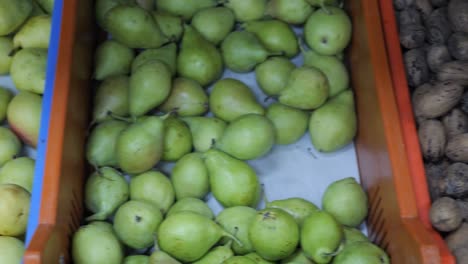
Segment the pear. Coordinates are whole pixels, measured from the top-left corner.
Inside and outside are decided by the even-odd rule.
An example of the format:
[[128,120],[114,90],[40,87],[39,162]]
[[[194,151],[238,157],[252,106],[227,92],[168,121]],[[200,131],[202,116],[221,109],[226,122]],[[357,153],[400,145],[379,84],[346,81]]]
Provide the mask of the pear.
[[173,77],[176,73],[176,65],[177,47],[175,43],[169,43],[159,48],[153,49],[147,49],[138,54],[133,61],[131,66],[132,70],[130,71],[134,72],[141,66],[153,60],[159,60],[166,64],[166,65],[170,71]]
[[123,243],[133,249],[143,249],[152,246],[154,243],[157,230],[163,220],[163,216],[162,214],[155,205],[145,201],[137,200],[130,200],[119,207],[116,212],[114,217],[113,226],[116,234]]
[[322,55],[335,55],[343,51],[347,47],[350,42],[352,34],[352,26],[350,18],[343,9],[331,6],[327,6],[326,8],[321,8],[310,15],[305,24],[304,29],[304,34],[306,42],[311,49]]
[[153,60],[137,68],[132,74],[129,81],[129,109],[130,115],[135,117],[142,116],[163,103],[170,94],[172,83],[171,72],[164,62]]
[[317,108],[324,104],[328,98],[329,94],[329,86],[327,78],[322,72],[315,68],[302,66],[293,70],[290,75],[285,89],[281,91],[278,99],[281,104],[304,110],[312,110]]
[[138,119],[136,122],[131,124],[121,132],[117,140],[116,151],[116,156],[119,167],[126,173],[135,174],[142,173],[154,167],[161,160],[164,143],[164,122],[161,117],[153,116],[147,116]]
[[93,117],[93,122],[102,122],[108,120],[112,120],[111,114],[122,117],[129,115],[129,102],[128,98],[129,82],[129,77],[124,75],[120,75],[107,78],[99,84],[96,90],[93,101],[94,102],[92,115]]
[[[322,197],[322,209],[334,216],[337,221],[346,226],[353,227],[359,226],[367,216],[368,208],[368,201],[367,196],[361,185],[357,183],[355,178],[351,177],[347,177],[337,181],[335,181],[328,186]],[[344,201],[346,201],[346,205],[344,205]]]
[[265,111],[262,105],[257,102],[254,94],[246,84],[239,80],[231,78],[225,78],[215,83],[209,97],[209,101],[210,109],[215,116],[227,122],[230,122],[246,114],[256,114],[263,115]]
[[290,214],[296,221],[300,228],[307,217],[313,213],[317,212],[319,210],[317,206],[311,202],[304,199],[296,197],[297,198],[290,198],[279,200],[275,200],[270,202],[266,201],[266,208],[276,208],[281,209]]
[[196,116],[205,114],[208,110],[208,96],[202,86],[197,82],[193,80],[187,78],[181,77],[173,79],[171,92],[166,100],[159,108],[161,110],[167,113],[167,112],[176,111],[178,116]]
[[354,108],[353,95],[352,91],[348,89],[337,95],[311,114],[309,125],[309,132],[313,146],[320,152],[332,152],[342,148],[352,142],[357,132],[357,117]]
[[125,258],[122,263],[123,264],[149,264],[149,256],[143,255],[132,255],[125,257]]
[[129,126],[126,122],[117,120],[108,120],[101,123],[94,127],[90,134],[86,144],[86,153],[87,161],[94,166],[112,166],[117,167],[118,163],[116,155],[116,147],[118,138],[121,132]]
[[21,236],[25,234],[29,216],[30,206],[30,193],[25,189],[15,184],[0,184],[0,201],[2,201],[0,204],[0,236],[12,236],[16,237]]
[[23,91],[33,92],[39,94],[43,94],[45,87],[46,72],[47,58],[47,49],[24,48],[17,52],[13,57],[10,70],[11,77],[15,86],[18,90]]
[[303,24],[307,19],[310,15],[314,9],[306,0],[269,0],[266,10],[266,14],[274,18],[276,18],[290,24],[299,25]]
[[171,215],[163,220],[158,230],[158,244],[161,250],[171,255],[180,261],[185,262],[193,262],[199,259],[203,256],[223,237],[229,237],[237,241],[237,239],[223,229],[213,221],[206,217],[197,213],[186,211]]
[[267,48],[270,52],[280,53],[290,58],[293,57],[299,53],[299,47],[298,40],[295,33],[292,29],[287,23],[280,20],[274,19],[269,19],[267,20],[251,21],[244,23],[243,27],[246,31],[254,33],[266,49]]
[[199,0],[195,1],[175,0],[157,0],[156,5],[157,9],[167,12],[176,16],[180,16],[185,20],[190,20],[197,11],[210,7],[216,6],[216,0]]
[[10,34],[17,30],[26,20],[29,16],[33,9],[33,5],[31,0],[17,0],[13,1],[9,0],[0,0],[0,36],[5,36]]
[[255,171],[249,164],[244,161],[235,158],[221,151],[213,149],[210,149],[203,154],[205,162],[207,167],[210,180],[210,184],[211,190],[214,196],[224,207],[243,206],[248,206],[255,207],[259,201],[261,191],[261,187]]
[[283,210],[275,208],[269,208],[261,210],[257,213],[249,228],[249,238],[256,253],[257,253],[263,258],[270,261],[277,261],[291,255],[296,249],[299,243],[299,227],[293,217]]
[[192,136],[192,138],[194,149],[198,152],[204,152],[211,148],[216,141],[221,137],[224,131],[227,126],[226,122],[218,118],[214,117],[205,117],[198,116],[194,117],[184,117],[180,118],[189,126]]
[[36,94],[27,92],[21,92],[15,95],[8,106],[7,113],[7,119],[11,129],[24,143],[34,148],[36,147],[38,142],[42,107],[42,97]]
[[22,263],[24,253],[25,249],[24,243],[20,240],[16,238],[7,236],[0,236],[0,263]]
[[162,214],[166,213],[175,201],[175,195],[173,187],[171,182],[168,177],[164,174],[158,171],[148,171],[133,177],[130,182],[130,196],[131,200],[139,200],[148,202],[156,206]]
[[324,211],[320,211],[310,215],[304,220],[301,232],[301,239],[300,243],[302,249],[308,258],[312,259],[315,263],[329,263],[335,253],[338,249],[344,237],[342,226],[335,219],[332,215]]
[[254,251],[252,244],[250,241],[248,233],[250,225],[255,218],[257,213],[256,209],[246,206],[233,206],[235,207],[226,208],[221,211],[216,217],[215,221],[225,230],[235,236],[241,241],[242,245],[241,245],[235,243],[231,246],[236,255],[240,255],[249,253]]
[[183,38],[182,36],[181,48],[177,58],[177,71],[179,76],[189,78],[194,80],[204,87],[221,77],[223,70],[223,60],[220,52],[212,43],[207,40],[195,29],[189,25],[185,25]]
[[305,133],[308,127],[309,115],[308,113],[302,110],[298,109],[275,102],[268,106],[265,114],[268,119],[273,123],[275,130],[275,144],[286,145],[291,144],[297,142]]
[[220,1],[223,5],[232,10],[234,14],[237,21],[241,22],[253,20],[259,20],[264,16],[267,4],[267,0],[224,0]]
[[71,243],[72,248],[71,252],[73,263],[79,264],[100,263],[121,263],[124,257],[124,251],[118,238],[112,230],[105,228],[101,225],[89,224],[80,227],[73,235]]
[[232,30],[235,24],[235,18],[233,12],[229,9],[225,7],[212,7],[201,10],[196,13],[192,19],[191,23],[194,28],[206,39],[216,45],[218,45]]
[[102,167],[90,175],[90,177],[86,180],[85,189],[85,204],[87,209],[91,211],[94,214],[86,218],[86,221],[105,220],[114,213],[116,209],[128,200],[129,196],[129,187],[124,177],[116,170],[110,167]]
[[34,16],[28,19],[25,23],[20,29],[14,36],[13,40],[13,44],[15,48],[32,48],[47,49],[49,46],[49,42],[51,31],[51,21],[52,19],[50,15],[37,15],[39,16]]
[[94,76],[96,80],[103,80],[107,78],[112,76],[128,74],[130,71],[130,67],[133,60],[135,56],[135,52],[131,49],[120,43],[114,40],[107,40],[99,45],[96,50],[95,57],[95,65]]
[[245,160],[253,160],[264,156],[273,148],[275,141],[275,129],[273,124],[267,117],[257,114],[246,114],[232,121],[226,128],[223,135],[216,143],[216,148],[225,152],[238,159]]
[[183,21],[181,17],[172,15],[166,12],[160,11],[155,11],[152,13],[153,17],[159,26],[163,34],[173,41],[179,41],[181,38],[183,34],[184,29],[183,26]]
[[162,158],[163,161],[177,161],[186,154],[190,153],[193,145],[192,142],[192,136],[189,127],[181,120],[175,117],[170,117],[164,120],[165,124],[164,133],[165,134],[164,141],[164,148]]
[[264,61],[271,55],[274,55],[275,53],[270,52],[265,48],[257,37],[253,33],[245,31],[233,31],[225,38],[221,44],[221,50],[224,62],[227,68],[235,72],[242,73],[248,72],[255,68],[255,66]]
[[281,261],[281,264],[316,264],[309,259],[301,249],[297,249],[296,252]]
[[255,264],[256,262],[249,258],[244,256],[234,256],[224,261],[223,264]]
[[151,255],[149,259],[149,264],[183,264],[166,253],[162,251],[158,250],[155,250]]
[[32,186],[34,175],[35,164],[35,160],[31,158],[27,157],[19,157],[21,158],[16,158],[6,162],[0,170],[0,184],[10,183],[11,184],[15,184],[24,188],[30,193],[32,193]]
[[370,242],[368,237],[365,236],[361,231],[356,228],[351,227],[343,226],[344,235],[344,239],[343,244],[345,247],[349,245],[350,244],[357,242]]
[[212,249],[205,255],[199,260],[195,262],[192,263],[194,264],[220,264],[224,263],[224,261],[234,256],[234,254],[231,248],[232,240],[230,240],[226,245],[218,246]]
[[193,212],[204,216],[210,219],[214,219],[214,214],[208,205],[203,201],[199,199],[190,197],[186,197],[179,200],[173,205],[171,206],[166,215],[166,217],[168,217],[174,214],[187,211]]
[[54,5],[54,0],[37,0],[37,2],[48,14],[52,14]]
[[159,26],[153,18],[150,12],[136,5],[123,5],[118,5],[108,11],[105,16],[105,24],[109,33],[117,41],[130,48],[157,48],[168,42],[169,40],[162,32]]
[[0,151],[0,167],[1,167],[6,163],[11,160],[16,156],[19,155],[22,147],[21,141],[18,138],[11,130],[5,127],[0,127],[0,146],[2,151]]
[[10,54],[13,50],[13,42],[11,37],[0,37],[0,75],[5,75],[9,73],[12,60],[12,58]]
[[94,8],[95,8],[95,15],[97,24],[104,30],[107,30],[106,20],[105,18],[108,12],[109,11],[113,8],[119,5],[128,4],[135,4],[135,0],[96,0]]
[[327,78],[329,85],[329,96],[332,97],[345,90],[349,87],[350,80],[348,71],[342,60],[335,56],[325,55],[321,55],[310,49],[306,51],[303,49],[304,61],[303,65],[309,67],[314,67],[318,69],[324,73]]
[[270,96],[275,96],[279,94],[285,88],[290,74],[296,67],[288,58],[281,56],[268,57],[269,58],[255,67],[255,71],[256,81],[261,90],[266,94]]
[[0,123],[2,123],[5,119],[7,115],[7,109],[10,102],[13,96],[13,95],[10,91],[5,88],[0,86]]
[[307,0],[308,3],[314,7],[332,6],[338,6],[341,1],[337,0]]
[[176,162],[172,170],[171,179],[175,193],[176,199],[180,200],[184,198],[194,198],[203,199],[208,193],[210,189],[209,183],[208,172],[200,153],[189,153],[185,155]]
[[254,252],[244,255],[246,257],[254,261],[254,263],[259,264],[274,264],[277,262],[271,262],[264,259],[256,253]]
[[357,242],[344,247],[332,261],[333,264],[354,263],[360,263],[365,264],[376,263],[387,264],[391,263],[388,255],[382,249],[375,245],[369,242]]

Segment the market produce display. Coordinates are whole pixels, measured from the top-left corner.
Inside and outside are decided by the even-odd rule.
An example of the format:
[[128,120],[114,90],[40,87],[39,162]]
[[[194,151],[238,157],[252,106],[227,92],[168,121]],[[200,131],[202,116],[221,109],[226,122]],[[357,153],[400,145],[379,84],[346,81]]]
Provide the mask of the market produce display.
[[28,222],[35,165],[35,152],[38,142],[42,103],[42,97],[45,87],[47,57],[51,27],[51,18],[53,1],[42,1],[20,0],[16,1],[0,0],[0,7],[0,263],[20,263],[24,253],[24,238]]
[[395,0],[394,4],[399,25],[400,40],[402,48],[407,78],[412,96],[412,104],[417,124],[418,134],[428,182],[431,199],[433,203],[430,212],[430,217],[432,224],[445,238],[450,249],[457,259],[458,263],[464,263],[468,261],[467,239],[461,236],[466,230],[465,221],[467,217],[466,196],[468,192],[465,186],[468,180],[468,93],[465,88],[468,84],[468,2],[463,0],[423,0],[399,1]]
[[[87,210],[83,224],[72,236],[71,253],[74,263],[351,263],[390,263],[387,254],[367,239],[360,229],[368,214],[367,195],[355,178],[344,175],[326,186],[320,205],[296,196],[292,188],[288,198],[269,201],[256,169],[248,162],[264,158],[275,150],[275,146],[293,144],[305,136],[317,152],[332,154],[351,144],[357,132],[357,120],[349,75],[343,55],[351,40],[352,28],[350,19],[338,1],[292,1],[212,0],[190,1],[100,0],[95,3],[96,22],[110,37],[97,45],[93,77],[96,81],[91,122],[86,148],[86,157],[93,170],[85,184],[85,205]],[[264,101],[260,101],[251,84],[238,76],[254,72],[256,83],[263,93]],[[212,197],[224,208],[217,213],[205,202],[208,196]],[[292,60],[298,57],[304,58],[300,63]],[[237,75],[224,76],[227,71]]]

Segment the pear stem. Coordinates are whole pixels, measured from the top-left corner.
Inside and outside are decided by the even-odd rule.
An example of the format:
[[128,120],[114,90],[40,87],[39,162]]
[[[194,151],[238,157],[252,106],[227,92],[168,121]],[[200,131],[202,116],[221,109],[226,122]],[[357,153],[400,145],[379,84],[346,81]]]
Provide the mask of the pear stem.
[[322,0],[320,5],[321,7],[327,15],[331,15],[331,13],[326,6],[324,2],[324,0]]
[[17,48],[13,48],[8,54],[9,57],[11,57],[15,55],[21,48],[22,47],[15,47]]
[[107,213],[103,212],[100,212],[96,213],[86,218],[85,219],[86,222],[99,221],[104,221],[107,217]]
[[136,121],[136,117],[127,118],[127,117],[120,116],[115,114],[110,111],[108,112],[108,116],[110,116],[115,119],[118,120],[123,121],[129,123],[135,122]]
[[269,203],[270,203],[268,199],[265,190],[264,192],[264,187],[262,183],[262,191],[263,195],[262,193],[263,200],[265,204],[265,208],[267,208]]
[[223,230],[223,236],[230,238],[235,241],[238,245],[242,247],[244,246],[243,244],[238,238],[231,234],[226,231]]

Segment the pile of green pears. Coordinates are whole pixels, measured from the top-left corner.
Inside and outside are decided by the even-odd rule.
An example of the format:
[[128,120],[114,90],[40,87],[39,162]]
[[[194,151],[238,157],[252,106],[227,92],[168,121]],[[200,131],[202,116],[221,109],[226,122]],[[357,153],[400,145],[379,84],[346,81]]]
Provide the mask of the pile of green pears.
[[[353,93],[343,55],[351,39],[352,28],[350,19],[337,0],[203,0],[193,1],[171,0],[96,0],[95,5],[96,24],[110,36],[96,48],[93,77],[96,81],[92,118],[86,149],[86,157],[93,170],[85,184],[85,205],[88,212],[84,224],[73,234],[72,251],[73,263],[209,263],[390,263],[384,251],[370,242],[358,229],[367,216],[368,207],[366,194],[354,178],[346,178],[330,184],[323,198],[321,210],[311,202],[301,198],[267,201],[255,170],[247,161],[264,157],[273,151],[273,146],[293,144],[309,132],[312,145],[320,152],[338,151],[353,141],[357,128]],[[254,73],[256,82],[267,99],[262,103],[245,80],[226,75],[229,71],[237,74]],[[216,216],[205,201],[210,194],[225,208]],[[303,56],[303,63],[297,65],[291,60]],[[170,172],[162,169],[163,164],[171,164]],[[263,199],[265,207],[258,208]]]
[[45,87],[47,57],[51,27],[51,20],[53,0],[14,0],[0,0],[0,82],[5,86],[0,86],[0,263],[20,263],[24,253],[24,240],[29,214],[31,194],[34,174],[35,160],[30,154],[37,147],[42,104],[42,97]]

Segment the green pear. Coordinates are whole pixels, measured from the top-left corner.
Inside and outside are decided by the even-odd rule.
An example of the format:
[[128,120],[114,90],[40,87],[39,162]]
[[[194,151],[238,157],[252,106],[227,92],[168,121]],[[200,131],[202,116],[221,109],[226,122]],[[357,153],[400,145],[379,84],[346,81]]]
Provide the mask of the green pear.
[[339,0],[307,0],[308,3],[314,7],[332,6],[338,6],[341,1]]
[[34,175],[35,164],[35,160],[31,158],[27,157],[19,157],[21,158],[16,158],[9,161],[4,164],[0,169],[0,184],[10,183],[11,184],[15,184],[24,188],[30,193],[32,193],[32,187]]
[[31,0],[17,0],[13,1],[9,0],[0,0],[0,36],[5,36],[10,34],[17,30],[26,20],[29,16],[33,9],[33,5]]
[[220,43],[232,30],[235,24],[235,18],[233,12],[229,9],[225,7],[211,7],[198,11],[194,16],[191,22],[192,26],[204,37],[209,41],[216,45]]
[[301,249],[297,249],[296,252],[281,261],[281,264],[316,264],[309,259]]
[[232,240],[231,240],[225,245],[217,246],[212,249],[205,255],[202,258],[195,262],[192,263],[194,264],[220,264],[224,263],[224,261],[234,256],[234,254],[231,248]]
[[125,257],[125,258],[122,263],[123,264],[149,264],[149,256],[143,255],[132,255]]
[[171,179],[174,189],[177,200],[190,197],[194,198],[203,199],[208,193],[210,189],[209,183],[208,172],[200,153],[194,152],[196,153],[189,153],[180,158],[175,164],[172,170]]
[[344,237],[342,226],[332,215],[324,211],[319,211],[310,215],[304,220],[301,232],[301,242],[300,240],[301,247],[307,257],[318,263],[329,263],[339,247]]
[[223,135],[216,143],[216,148],[238,159],[245,160],[253,160],[264,156],[273,148],[275,141],[275,128],[272,122],[267,117],[257,114],[246,114],[232,121],[226,128]]
[[256,253],[255,252],[251,252],[253,253],[250,253],[243,256],[246,257],[254,261],[254,263],[259,264],[274,264],[277,262],[271,262],[264,259]]
[[106,120],[93,128],[90,134],[86,144],[86,157],[88,162],[94,166],[112,166],[117,167],[118,163],[116,155],[116,147],[118,138],[121,132],[129,126],[126,122],[117,120]]
[[240,245],[235,243],[231,246],[236,255],[240,255],[249,253],[254,251],[252,244],[250,241],[248,233],[251,224],[256,216],[257,212],[256,210],[250,207],[246,206],[233,206],[235,207],[226,208],[221,211],[216,217],[215,221],[225,230],[235,236],[241,241],[242,245]]
[[[368,209],[368,201],[367,196],[361,185],[352,177],[348,177],[337,181],[335,181],[328,186],[322,197],[322,209],[334,216],[335,219],[343,225],[351,227],[358,227],[363,222],[367,215]],[[343,204],[346,200],[346,205]]]
[[86,221],[105,220],[114,213],[116,209],[128,200],[129,196],[129,185],[123,176],[116,170],[111,167],[103,167],[93,173],[87,178],[85,186],[85,204],[87,209],[91,211],[94,214],[86,218]]
[[96,50],[95,57],[95,61],[94,78],[101,81],[107,78],[112,76],[128,74],[130,71],[130,67],[133,60],[135,56],[135,52],[131,49],[120,43],[114,40],[107,40],[99,45]]
[[176,73],[176,65],[177,47],[175,43],[169,43],[159,48],[153,49],[147,49],[138,54],[133,61],[131,66],[132,70],[130,71],[134,72],[141,66],[153,60],[159,60],[166,64],[166,65],[170,71],[173,77]]
[[320,70],[327,78],[329,85],[329,96],[332,97],[345,90],[349,87],[349,82],[350,82],[348,70],[344,64],[339,58],[335,56],[325,55],[321,55],[310,49],[306,51],[303,49],[304,61],[303,65],[309,67],[314,67]]
[[256,253],[257,253],[263,258],[270,261],[278,261],[291,255],[296,249],[299,244],[299,227],[293,217],[283,210],[275,208],[269,208],[261,210],[257,213],[249,228],[249,238]]
[[37,0],[37,2],[48,14],[52,14],[54,5],[54,0]]
[[296,142],[306,133],[308,125],[309,118],[309,114],[305,111],[281,104],[282,103],[275,102],[267,107],[266,113],[266,117],[273,123],[275,130],[275,144],[286,145],[291,144]]
[[138,174],[149,170],[155,166],[160,160],[162,156],[164,143],[164,123],[163,118],[155,116],[147,116],[140,118],[121,132],[117,140],[116,151],[116,156],[119,167],[125,172],[131,174]]
[[293,70],[290,75],[285,89],[281,91],[278,99],[280,103],[292,107],[304,110],[313,110],[323,105],[329,97],[329,86],[327,78],[322,72],[315,68],[302,66]]
[[335,55],[343,51],[347,47],[350,42],[352,34],[352,24],[350,18],[344,10],[340,8],[331,6],[327,6],[326,8],[320,8],[309,16],[304,27],[304,34],[306,42],[311,49],[322,55]]
[[256,81],[262,91],[266,94],[270,96],[275,96],[279,94],[286,86],[290,74],[296,67],[288,58],[281,56],[268,57],[269,58],[255,67],[255,71]]
[[166,213],[175,201],[175,195],[173,187],[171,182],[168,177],[164,174],[158,171],[148,171],[133,177],[130,182],[130,196],[131,200],[139,200],[148,202],[152,204],[157,207],[162,214]]
[[350,244],[357,242],[369,242],[369,238],[364,235],[359,229],[351,227],[343,226],[344,235],[344,239],[343,244],[345,247],[349,245]]
[[0,184],[0,201],[2,201],[0,204],[0,236],[10,236],[17,237],[21,236],[25,234],[28,221],[29,217],[30,205],[30,199],[31,195],[27,190],[22,187],[15,184]]
[[149,264],[183,264],[172,257],[168,254],[162,251],[158,250],[155,250],[150,256],[149,260]]
[[214,219],[214,214],[208,205],[203,201],[199,199],[191,197],[186,197],[179,200],[171,206],[166,215],[167,218],[171,215],[182,212],[188,211],[200,214],[210,219]]
[[352,142],[357,132],[357,117],[355,111],[353,102],[348,103],[340,101],[340,98],[350,98],[353,100],[353,92],[349,89],[337,95],[311,114],[309,125],[309,133],[313,145],[319,152],[332,152],[342,148]]
[[157,239],[158,244],[161,250],[171,255],[180,261],[185,262],[193,262],[200,259],[202,257],[223,237],[230,237],[238,242],[238,240],[230,234],[224,230],[212,220],[200,214],[188,211],[187,211],[177,213],[165,218],[159,227]]
[[115,232],[121,241],[126,245],[134,249],[143,249],[152,246],[154,243],[157,230],[163,220],[163,216],[156,206],[148,202],[139,200],[130,200],[119,207],[114,215],[113,225]]
[[150,12],[136,5],[123,5],[118,5],[108,11],[105,16],[105,24],[109,33],[117,41],[130,48],[157,48],[168,42],[169,40],[162,32],[159,26],[153,18]]
[[306,200],[302,198],[286,198],[288,199],[276,200],[270,202],[266,202],[266,208],[276,208],[281,209],[293,216],[300,228],[307,217],[313,213],[317,212],[319,210],[317,206],[311,202]]
[[223,69],[223,60],[220,51],[212,43],[207,40],[195,29],[189,25],[185,25],[185,31],[182,39],[180,51],[177,58],[177,71],[179,76],[189,78],[195,80],[202,86],[206,86],[222,76]]
[[11,37],[0,37],[0,75],[4,75],[9,74],[12,60],[12,58],[10,54],[13,50],[13,42]]
[[224,3],[224,6],[232,10],[234,14],[237,21],[241,22],[261,19],[264,16],[267,4],[267,0],[224,0],[219,2]]
[[249,164],[244,161],[235,158],[221,151],[213,149],[210,149],[203,154],[205,163],[207,167],[210,180],[210,184],[211,190],[214,196],[224,207],[243,206],[248,206],[255,207],[259,201],[261,191],[261,187],[255,171]]
[[162,161],[177,161],[186,154],[190,153],[192,149],[193,145],[192,140],[192,136],[189,128],[186,123],[179,119],[175,117],[170,117],[165,120],[165,128],[164,135],[165,133],[164,142],[164,149],[162,157]]
[[43,94],[45,87],[47,56],[48,54],[46,49],[25,48],[27,49],[22,49],[15,54],[12,59],[10,71],[11,77],[15,86],[18,90],[23,91],[33,92],[39,94]]
[[224,261],[223,264],[255,264],[256,262],[249,258],[244,256],[234,256]]
[[6,236],[0,236],[0,263],[22,263],[23,258],[25,249],[24,243],[22,241],[17,238]]
[[243,27],[247,31],[255,34],[264,47],[268,49],[269,51],[283,54],[288,57],[291,58],[299,53],[299,47],[298,40],[295,33],[292,29],[287,23],[280,20],[274,19],[251,21],[244,23]]
[[181,17],[185,20],[190,20],[197,11],[207,8],[215,6],[217,1],[215,0],[199,0],[195,1],[175,0],[157,0],[156,5],[157,9]]
[[272,17],[283,21],[290,24],[300,25],[304,23],[310,15],[314,9],[306,0],[269,0],[266,10],[266,14]]
[[12,131],[26,144],[34,148],[36,147],[38,142],[42,107],[42,97],[36,94],[27,92],[21,92],[15,95],[8,106],[7,113],[7,120]]
[[7,115],[7,109],[10,102],[13,96],[13,95],[10,91],[5,88],[1,86],[0,87],[0,123],[2,123],[5,119]]
[[171,92],[166,100],[159,108],[161,111],[166,112],[176,111],[178,116],[196,116],[205,114],[208,110],[208,96],[202,86],[197,82],[193,80],[186,78],[182,77],[178,77],[173,80]]
[[92,114],[93,118],[93,122],[99,123],[108,120],[112,120],[111,114],[118,116],[124,117],[129,115],[129,104],[128,100],[129,82],[129,77],[124,75],[109,77],[100,83],[97,88],[94,96],[93,103],[93,110]]
[[2,150],[1,152],[0,150],[0,167],[1,167],[9,161],[15,158],[15,156],[19,155],[22,147],[21,141],[18,138],[11,130],[5,127],[0,127],[0,146]]
[[184,29],[183,25],[183,21],[181,17],[172,15],[166,12],[160,11],[159,10],[153,12],[153,17],[159,26],[164,35],[171,39],[173,41],[179,41],[181,38],[183,34]]
[[271,52],[270,52],[264,47],[260,41],[253,33],[245,31],[233,31],[225,38],[221,44],[221,50],[224,62],[227,68],[235,72],[242,73],[250,72],[255,66],[264,61],[271,55],[276,54]]
[[384,250],[373,244],[369,242],[357,242],[344,247],[333,260],[331,263],[333,264],[356,263],[368,264],[372,263],[387,264],[391,263],[389,257]]
[[52,17],[49,15],[37,15],[39,16],[34,16],[28,19],[25,23],[13,37],[13,44],[15,48],[32,48],[47,49],[49,46],[49,42],[51,30],[51,23]]
[[239,80],[231,78],[225,78],[215,83],[209,97],[209,101],[210,109],[215,116],[227,122],[230,122],[238,118],[243,115],[250,114],[255,114],[264,115],[265,110],[261,104],[257,102],[254,94],[246,84]]
[[119,5],[130,4],[136,4],[135,0],[96,0],[94,8],[95,12],[96,21],[99,26],[104,30],[107,30],[106,19],[105,19],[108,12],[109,11],[113,8]]
[[211,148],[216,141],[221,137],[224,131],[227,126],[226,122],[218,118],[214,117],[206,117],[196,116],[194,117],[182,117],[181,119],[186,122],[190,129],[192,136],[192,140],[195,151],[200,152],[204,152]]
[[129,84],[129,111],[130,115],[135,117],[142,116],[160,105],[166,100],[170,93],[172,84],[171,72],[170,71],[166,64],[158,60],[152,60],[137,68],[130,77]]

